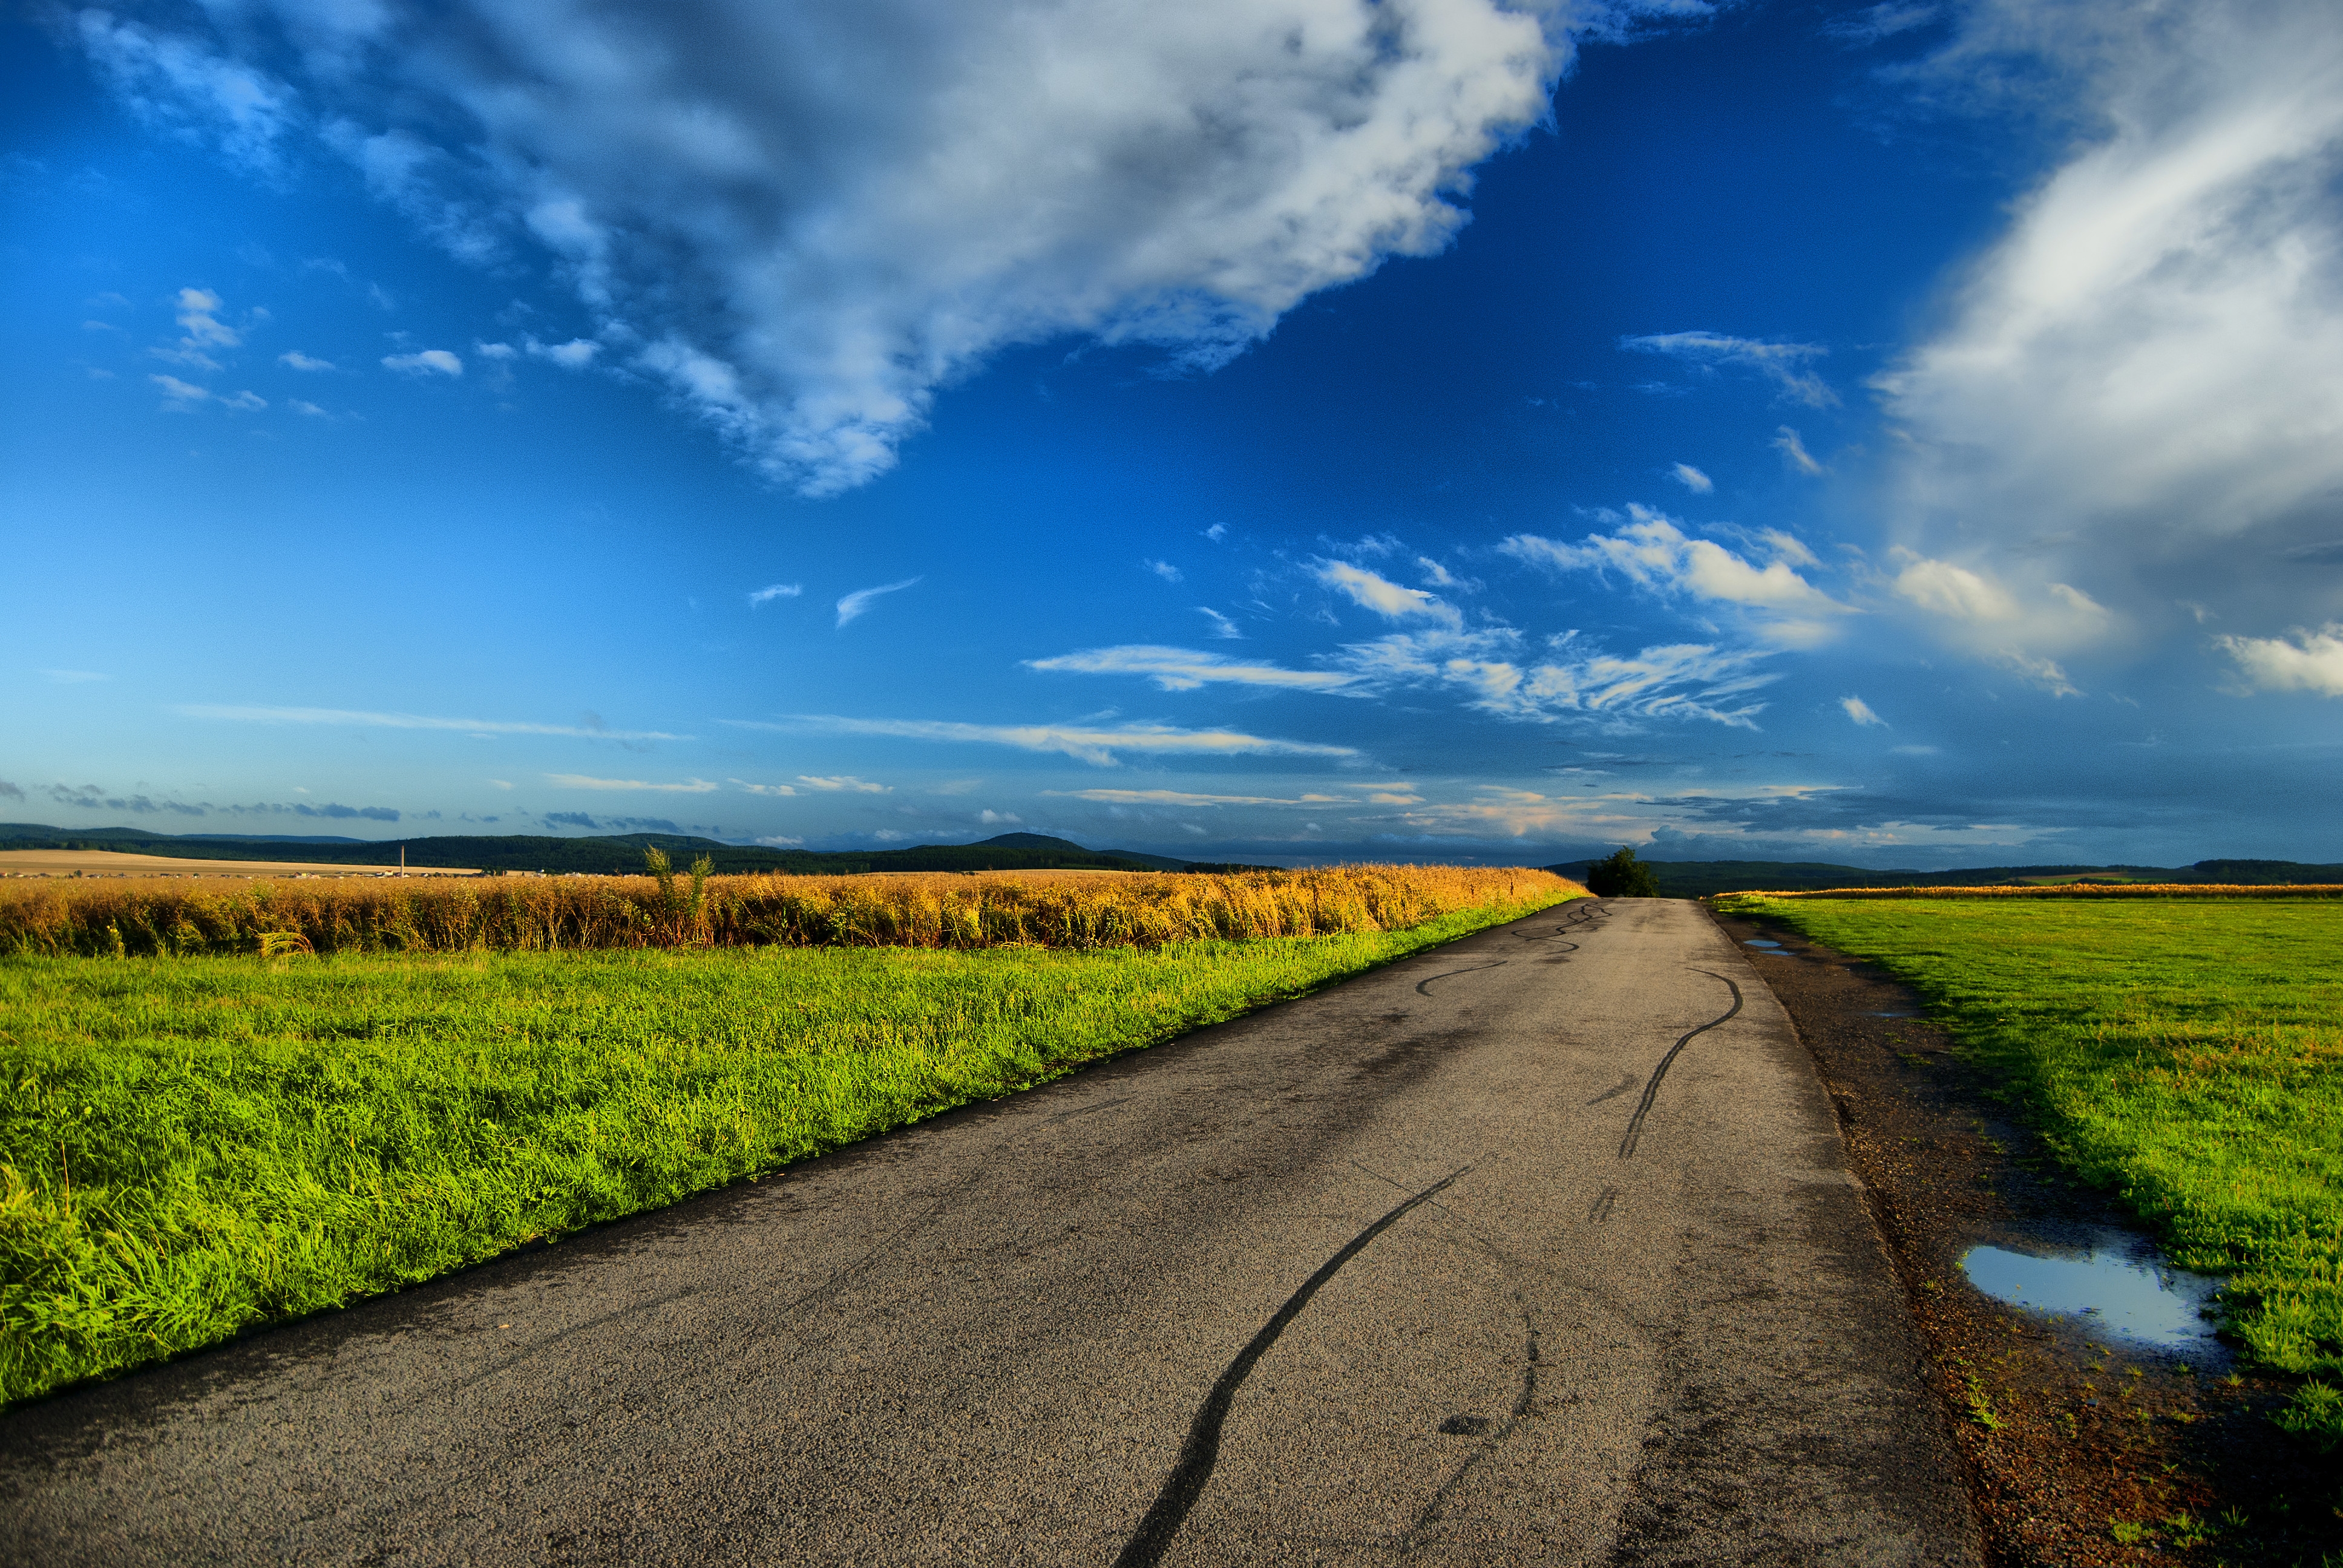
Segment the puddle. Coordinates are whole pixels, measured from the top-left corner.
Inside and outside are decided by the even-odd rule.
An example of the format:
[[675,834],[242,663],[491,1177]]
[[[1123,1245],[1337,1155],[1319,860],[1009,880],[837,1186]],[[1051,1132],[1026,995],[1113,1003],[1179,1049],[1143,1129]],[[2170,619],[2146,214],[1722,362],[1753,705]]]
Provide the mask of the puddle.
[[1779,942],[1768,940],[1751,940],[1745,942],[1745,945],[1752,948],[1778,950],[1783,945]]
[[2120,1344],[2207,1357],[2224,1355],[2207,1313],[2220,1282],[2171,1267],[2147,1241],[2121,1231],[2101,1231],[2089,1245],[2043,1257],[1992,1246],[1976,1246],[1962,1257],[1961,1266],[1971,1283],[1982,1292],[2011,1304],[2068,1321],[2093,1337]]
[[1865,1013],[1863,1016],[1894,1020],[1911,1019],[1917,1017],[1916,1013],[1906,1011],[1882,1010]]

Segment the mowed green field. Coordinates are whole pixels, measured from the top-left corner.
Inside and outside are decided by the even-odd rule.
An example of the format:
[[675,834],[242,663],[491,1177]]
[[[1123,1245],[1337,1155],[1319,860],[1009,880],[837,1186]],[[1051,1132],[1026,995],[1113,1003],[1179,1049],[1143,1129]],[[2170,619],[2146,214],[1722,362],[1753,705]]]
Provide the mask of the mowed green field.
[[1546,890],[1523,901],[1472,908],[1403,931],[1086,950],[761,949],[312,958],[8,958],[0,969],[0,1402],[223,1340],[240,1329],[423,1281],[531,1240],[658,1207],[970,1101],[1008,1093],[1101,1057],[1148,1044],[1560,901]]
[[2260,1363],[2311,1378],[2294,1407],[2296,1423],[2339,1439],[2343,1432],[2343,905],[2331,901],[1884,900],[1721,898],[1720,910],[1775,918],[1835,950],[1875,960],[1915,987],[1977,1059],[1998,1072],[2042,1126],[2056,1153],[2087,1181],[2114,1188],[2160,1231],[2177,1263],[2227,1275],[2234,1331]]

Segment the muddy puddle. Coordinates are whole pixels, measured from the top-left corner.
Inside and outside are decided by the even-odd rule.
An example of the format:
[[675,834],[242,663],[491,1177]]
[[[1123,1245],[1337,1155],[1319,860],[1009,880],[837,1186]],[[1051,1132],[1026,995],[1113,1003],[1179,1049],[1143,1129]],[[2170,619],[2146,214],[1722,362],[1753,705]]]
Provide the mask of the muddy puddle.
[[2145,1239],[2116,1229],[2097,1229],[2074,1245],[1976,1246],[1959,1259],[1962,1271],[1976,1289],[2008,1304],[2054,1319],[2118,1349],[2157,1352],[2203,1365],[2227,1361],[2211,1312],[2218,1281],[2175,1268]]

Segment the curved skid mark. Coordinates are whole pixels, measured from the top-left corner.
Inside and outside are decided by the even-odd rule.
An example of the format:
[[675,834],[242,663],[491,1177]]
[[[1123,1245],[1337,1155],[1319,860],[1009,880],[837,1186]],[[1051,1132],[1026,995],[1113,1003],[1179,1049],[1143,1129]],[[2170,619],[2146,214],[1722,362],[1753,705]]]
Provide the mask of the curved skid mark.
[[1517,1293],[1513,1297],[1517,1310],[1521,1312],[1526,1341],[1521,1383],[1507,1420],[1488,1434],[1433,1495],[1405,1534],[1396,1543],[1403,1557],[1412,1554],[1423,1543],[1422,1537],[1442,1516],[1453,1493],[1488,1456],[1507,1441],[1527,1416],[1536,1398],[1541,1354],[1539,1332]]
[[1222,1431],[1237,1392],[1255,1365],[1317,1292],[1342,1267],[1406,1214],[1453,1183],[1473,1168],[1468,1165],[1413,1195],[1361,1231],[1302,1283],[1221,1374],[1197,1412],[1178,1459],[1156,1499],[1116,1561],[1116,1568],[1151,1568],[1161,1559],[1210,1478],[1217,1460]]
[[1694,970],[1720,980],[1728,985],[1734,998],[1733,1006],[1722,1015],[1688,1031],[1677,1040],[1658,1064],[1646,1084],[1641,1101],[1631,1121],[1621,1145],[1618,1157],[1623,1160],[1634,1158],[1645,1120],[1654,1104],[1661,1084],[1673,1061],[1692,1039],[1729,1020],[1742,1010],[1745,999],[1736,983],[1728,977],[1706,970]]
[[1420,993],[1429,998],[1431,993],[1425,989],[1436,980],[1461,974],[1503,966],[1508,960],[1500,960],[1493,962],[1465,967],[1429,977],[1418,982],[1414,989]]

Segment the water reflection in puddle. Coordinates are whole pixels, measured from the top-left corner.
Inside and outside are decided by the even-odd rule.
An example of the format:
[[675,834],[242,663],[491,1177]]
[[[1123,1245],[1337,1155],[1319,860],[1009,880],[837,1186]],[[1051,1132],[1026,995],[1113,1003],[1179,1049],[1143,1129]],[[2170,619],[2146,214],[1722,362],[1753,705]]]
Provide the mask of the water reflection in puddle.
[[2105,1231],[2087,1247],[2052,1256],[2036,1256],[1993,1246],[1975,1247],[1961,1259],[1961,1266],[1973,1286],[2010,1304],[2068,1320],[2093,1337],[2127,1345],[2201,1355],[2220,1354],[2213,1325],[2205,1313],[2218,1288],[2218,1281],[2170,1267],[2147,1242],[2119,1231]]
[[1776,941],[1766,940],[1748,940],[1744,945],[1753,948],[1776,950],[1780,949],[1782,944]]

